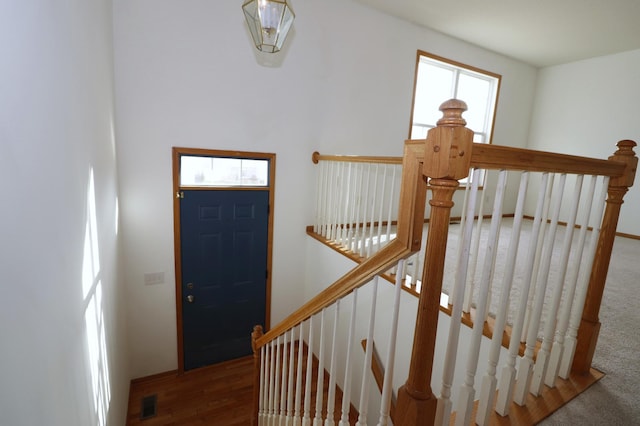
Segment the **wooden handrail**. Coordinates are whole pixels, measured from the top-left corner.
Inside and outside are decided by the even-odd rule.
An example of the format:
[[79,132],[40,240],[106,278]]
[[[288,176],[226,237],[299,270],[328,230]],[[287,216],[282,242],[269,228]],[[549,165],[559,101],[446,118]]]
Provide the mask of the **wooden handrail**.
[[[470,167],[498,170],[498,169],[558,173],[579,174],[618,177],[625,173],[626,165],[612,158],[608,160],[520,148],[479,143],[474,143],[472,149]],[[333,161],[390,164],[402,164],[402,157],[394,157],[359,156],[349,155],[322,155],[316,151],[312,156],[312,160],[315,165],[320,161]],[[423,140],[410,142],[425,143]]]
[[396,264],[400,260],[408,257],[420,249],[422,236],[424,212],[426,197],[426,183],[422,175],[422,167],[423,143],[406,143],[403,161],[399,216],[396,238],[374,255],[358,265],[337,281],[324,290],[258,339],[256,341],[256,350],[270,341],[333,303],[340,298],[345,296],[355,289],[363,285]]
[[625,172],[625,165],[615,161],[532,150],[503,146],[474,143],[471,162],[472,167],[491,169],[518,170],[540,172],[594,175],[611,176],[609,177],[622,176]]
[[389,164],[395,164],[399,165],[403,163],[403,157],[379,156],[366,156],[344,155],[322,155],[316,151],[312,155],[312,163],[317,164],[320,160],[325,161],[350,162],[370,163]]

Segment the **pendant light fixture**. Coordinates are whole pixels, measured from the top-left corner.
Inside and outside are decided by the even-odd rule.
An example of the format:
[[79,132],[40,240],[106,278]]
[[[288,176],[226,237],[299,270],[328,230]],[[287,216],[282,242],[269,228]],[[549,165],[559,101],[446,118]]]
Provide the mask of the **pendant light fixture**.
[[249,29],[254,42],[258,50],[269,53],[274,53],[280,50],[290,29],[295,17],[294,13],[287,1],[288,0],[247,0],[242,6]]

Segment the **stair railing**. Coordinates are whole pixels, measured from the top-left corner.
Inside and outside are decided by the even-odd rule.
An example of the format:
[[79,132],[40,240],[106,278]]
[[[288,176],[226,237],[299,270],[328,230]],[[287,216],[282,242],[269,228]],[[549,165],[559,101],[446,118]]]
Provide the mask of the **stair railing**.
[[[287,332],[291,343],[297,338],[302,349],[303,322],[310,323],[326,309],[359,288],[420,249],[428,179],[432,195],[429,201],[430,212],[413,346],[407,381],[398,391],[395,425],[448,424],[453,402],[450,392],[455,365],[447,361],[468,355],[467,366],[456,404],[456,424],[468,424],[476,392],[474,387],[481,338],[484,332],[497,254],[496,248],[509,174],[520,175],[520,184],[513,209],[513,232],[509,241],[504,278],[487,369],[480,393],[476,422],[486,425],[497,385],[496,374],[501,346],[509,347],[496,404],[497,414],[506,415],[512,402],[523,404],[526,393],[538,394],[543,383],[554,387],[556,374],[566,378],[570,369],[582,374],[589,371],[599,327],[597,317],[622,198],[633,181],[637,164],[633,141],[621,141],[615,154],[608,161],[489,145],[473,144],[461,116],[466,106],[454,99],[442,105],[444,116],[424,141],[406,141],[403,161],[396,238],[388,238],[375,250],[359,259],[362,263],[317,296],[264,336],[255,336],[256,364],[277,372],[280,367],[264,362],[265,356],[280,359],[279,349]],[[463,204],[457,251],[463,257],[454,257],[454,282],[450,291],[449,309],[453,318],[465,319],[462,305],[468,282],[467,271],[477,259],[479,282],[473,326],[470,348],[459,354],[457,346],[461,321],[450,321],[449,338],[445,348],[440,398],[431,391],[438,318],[445,266],[445,260],[454,194],[461,178],[467,177],[470,169],[471,175]],[[570,255],[574,262],[594,265],[580,269],[581,279],[577,279],[578,271],[560,271],[561,278],[553,289],[538,361],[533,361],[540,337],[538,327],[552,254],[561,217],[567,229],[560,253],[565,265]],[[332,220],[322,219],[314,230],[339,239],[349,250],[368,246],[366,239],[353,244],[357,224],[370,224],[369,239],[373,234],[375,214],[360,217],[334,206]],[[489,244],[478,251],[472,263],[469,253],[474,250],[471,237],[475,231],[478,239],[485,210],[477,199],[481,173],[489,177],[484,183],[486,191],[493,172],[495,189],[491,196],[494,205],[487,237]],[[516,263],[523,265],[528,288],[522,289],[516,320],[510,338],[503,336],[511,277]],[[519,240],[525,203],[536,207],[527,251]],[[345,180],[348,194],[356,193],[358,179],[351,177]],[[574,175],[572,196],[563,195],[568,175]],[[264,371],[257,370],[256,381],[266,390]],[[313,347],[312,326],[308,324],[307,342]],[[262,403],[260,414],[274,403],[258,398]],[[524,261],[515,260],[519,246],[526,255]],[[577,296],[561,300],[562,288]],[[602,221],[602,200],[607,192],[609,196]],[[319,205],[333,197],[327,192],[319,197]],[[515,369],[515,358],[524,353],[519,370]],[[342,389],[348,397],[350,384],[345,380]],[[573,242],[573,228],[578,229],[578,243]],[[525,335],[525,351],[520,346],[520,335]],[[562,210],[561,203],[570,198],[568,209]],[[349,176],[347,165],[342,167],[341,176]],[[586,175],[588,191],[581,190]],[[321,346],[315,353],[324,358]],[[517,374],[519,389],[513,389]],[[578,255],[568,250],[577,246]]]
[[[255,382],[257,391],[255,399],[256,424],[268,424],[280,414],[279,395],[274,395],[277,384],[287,383],[287,390],[290,375],[284,380],[277,361],[281,359],[280,348],[286,349],[285,336],[289,335],[288,342],[297,341],[300,348],[298,352],[303,355],[305,344],[313,352],[316,327],[312,324],[328,309],[343,309],[338,307],[351,302],[352,318],[349,327],[349,339],[347,343],[347,360],[351,357],[351,348],[355,339],[351,334],[355,326],[354,318],[357,305],[357,290],[369,282],[375,282],[378,275],[398,265],[403,268],[401,261],[420,249],[426,192],[426,183],[422,174],[422,165],[418,158],[423,156],[424,142],[406,142],[403,162],[396,236],[375,253],[301,307],[282,322],[263,335],[259,329],[254,330],[253,340],[256,368]],[[313,367],[312,356],[307,356],[306,377],[302,377],[303,366],[299,361],[295,376],[296,387],[287,396],[287,400],[293,396],[292,413],[287,412],[294,424],[300,420],[303,425],[311,422],[311,371]],[[350,396],[351,379],[347,368],[341,388],[345,395]],[[316,376],[319,382],[324,375],[324,358],[319,351],[318,366]],[[342,406],[341,425],[348,422],[348,403],[348,399]],[[319,408],[313,425],[321,422],[322,412]],[[387,417],[389,413],[381,413],[381,420]],[[323,337],[325,332],[321,327],[319,332]],[[319,384],[316,397],[321,393]],[[323,402],[316,398],[316,404]],[[330,415],[325,416],[331,423]],[[393,369],[388,369],[390,375]],[[321,319],[321,326],[325,324]]]

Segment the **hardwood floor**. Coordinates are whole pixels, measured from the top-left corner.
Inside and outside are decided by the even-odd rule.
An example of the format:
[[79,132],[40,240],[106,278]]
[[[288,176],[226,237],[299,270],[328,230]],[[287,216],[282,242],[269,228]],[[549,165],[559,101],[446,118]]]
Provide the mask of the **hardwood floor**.
[[[166,425],[187,426],[191,425],[244,426],[251,424],[253,384],[252,380],[253,362],[252,356],[190,371],[182,375],[172,372],[132,381],[130,389],[127,425],[143,425],[147,426]],[[155,416],[144,420],[140,419],[142,397],[157,394],[157,412]]]
[[[170,425],[188,426],[193,425],[233,426],[251,425],[253,409],[253,356],[243,358],[189,371],[182,375],[172,372],[131,381],[127,425],[143,425],[147,426]],[[157,412],[155,416],[141,420],[142,398],[157,394]],[[314,355],[312,362],[310,409],[311,417],[315,414],[318,362]],[[339,420],[341,413],[342,390],[337,386],[335,393],[335,409],[334,418]],[[303,390],[306,382],[306,362],[308,351],[305,345],[303,352],[302,384]],[[323,401],[328,401],[329,377],[325,370],[323,385]],[[354,426],[357,421],[357,412],[352,405],[349,412],[349,423]],[[298,352],[296,343],[294,358],[297,364]],[[326,405],[321,416],[326,417]],[[289,353],[288,348],[281,353]]]
[[[210,425],[215,426],[245,426],[251,424],[252,407],[252,382],[253,360],[251,356],[195,370],[180,375],[171,372],[132,381],[130,391],[127,425],[168,426]],[[588,376],[572,376],[568,381],[558,379],[556,388],[552,389],[546,388],[541,398],[535,398],[529,394],[526,408],[512,404],[509,417],[500,417],[494,411],[490,424],[497,425],[518,425],[535,424],[549,415],[602,377],[602,373],[592,369]],[[157,412],[155,416],[144,420],[140,419],[143,397],[157,394]],[[358,414],[352,406],[350,423],[354,425]],[[341,400],[341,392],[336,399]],[[452,417],[452,425],[455,418],[455,413]]]

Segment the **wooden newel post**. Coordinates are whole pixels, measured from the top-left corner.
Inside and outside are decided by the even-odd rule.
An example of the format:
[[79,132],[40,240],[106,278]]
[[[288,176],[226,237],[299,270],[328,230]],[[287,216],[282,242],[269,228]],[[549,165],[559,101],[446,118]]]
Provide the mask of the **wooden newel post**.
[[429,186],[432,191],[432,198],[429,202],[431,210],[422,282],[422,290],[420,295],[412,353],[407,381],[398,391],[396,424],[400,426],[430,425],[434,423],[437,401],[431,389],[432,368],[434,356],[440,297],[441,293],[448,231],[453,195],[458,185],[458,179],[468,176],[474,132],[464,127],[466,123],[461,114],[468,108],[464,102],[453,99],[442,104],[440,108],[443,114],[436,127],[429,131],[426,139],[423,172],[424,176],[429,179]]
[[623,140],[617,143],[618,149],[608,160],[624,163],[627,168],[622,176],[611,178],[608,187],[608,196],[594,261],[590,277],[582,318],[577,337],[576,351],[572,366],[572,371],[581,374],[587,374],[591,366],[601,324],[598,317],[614,242],[620,211],[624,196],[633,184],[636,172],[638,161],[633,149],[637,144],[630,140]]
[[256,344],[258,339],[263,336],[263,329],[261,325],[255,325],[251,335],[251,339],[254,361],[253,396],[253,405],[252,426],[258,426],[259,407],[260,389],[260,377],[261,359],[260,350]]

